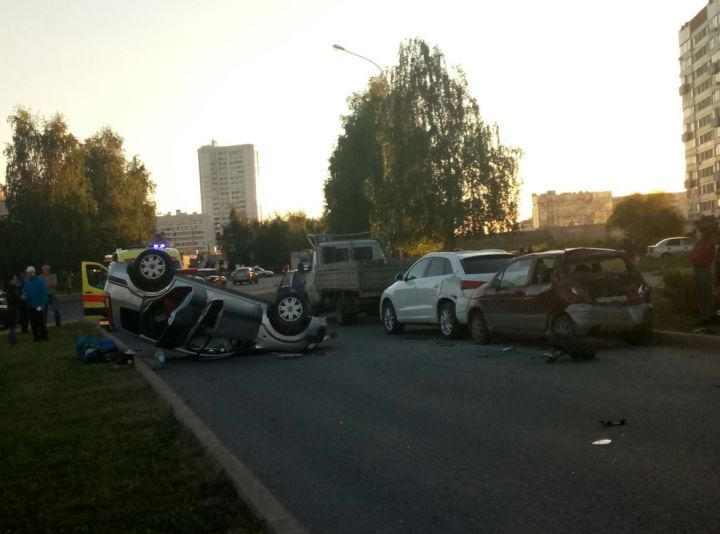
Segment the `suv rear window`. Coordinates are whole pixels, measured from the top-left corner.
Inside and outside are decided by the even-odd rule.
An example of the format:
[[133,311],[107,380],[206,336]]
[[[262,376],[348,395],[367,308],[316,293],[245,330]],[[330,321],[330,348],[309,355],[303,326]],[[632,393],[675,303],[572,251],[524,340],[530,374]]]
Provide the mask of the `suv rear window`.
[[628,278],[634,278],[634,274],[630,269],[628,263],[622,258],[614,257],[608,258],[595,258],[570,262],[566,265],[566,273],[580,281],[586,281],[601,280],[611,278],[617,279]]
[[499,254],[497,255],[487,255],[467,257],[461,260],[461,263],[466,274],[489,274],[497,272],[506,266],[514,257],[510,254]]

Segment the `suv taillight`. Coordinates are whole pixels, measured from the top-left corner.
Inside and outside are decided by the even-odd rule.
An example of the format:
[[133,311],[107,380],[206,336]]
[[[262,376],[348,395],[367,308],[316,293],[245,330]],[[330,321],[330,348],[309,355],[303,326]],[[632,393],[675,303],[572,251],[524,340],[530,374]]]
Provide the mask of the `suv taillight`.
[[478,288],[485,284],[485,282],[476,280],[461,280],[461,290],[473,290]]

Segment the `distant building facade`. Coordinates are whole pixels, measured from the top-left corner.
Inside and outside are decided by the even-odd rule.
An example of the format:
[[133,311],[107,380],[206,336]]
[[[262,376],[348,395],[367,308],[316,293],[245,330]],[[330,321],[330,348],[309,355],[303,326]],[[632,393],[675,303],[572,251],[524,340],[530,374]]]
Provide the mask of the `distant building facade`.
[[680,78],[679,93],[682,101],[683,123],[681,139],[685,147],[685,187],[688,199],[687,219],[695,220],[704,215],[720,215],[720,145],[717,131],[720,126],[720,32],[720,2],[712,0],[679,29],[679,56]]
[[234,209],[239,217],[251,220],[258,220],[258,207],[256,189],[258,170],[258,160],[254,145],[249,144],[226,146],[220,146],[213,140],[210,145],[201,146],[198,150],[198,157],[202,213],[209,217],[208,223],[212,229],[209,235],[211,246],[215,246],[215,233],[230,222],[230,211]]
[[601,224],[605,223],[612,213],[613,207],[612,193],[608,191],[598,192],[586,192],[564,193],[558,194],[554,191],[549,191],[543,194],[532,194],[532,225],[533,229]]
[[[554,190],[546,193],[532,195],[533,206],[532,211],[532,224],[530,229],[534,230],[552,228],[606,224],[618,202],[628,197],[627,196],[613,197],[611,192],[607,191],[597,192],[578,192],[557,194]],[[688,212],[688,200],[686,192],[678,192],[674,193],[667,193],[671,197],[674,208],[685,218]]]
[[211,243],[208,234],[210,228],[207,215],[195,213],[189,214],[178,210],[173,214],[159,215],[156,219],[156,234],[161,235],[174,247],[178,249],[182,254],[192,256],[214,252],[209,250]]

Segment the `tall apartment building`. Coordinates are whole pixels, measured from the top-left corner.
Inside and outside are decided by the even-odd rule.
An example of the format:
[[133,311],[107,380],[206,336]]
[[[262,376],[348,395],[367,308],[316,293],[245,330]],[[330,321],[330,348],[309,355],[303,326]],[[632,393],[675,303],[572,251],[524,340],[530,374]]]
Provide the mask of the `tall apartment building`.
[[176,210],[175,214],[169,214],[156,216],[156,234],[161,235],[174,247],[178,249],[184,255],[193,256],[197,254],[207,254],[215,251],[209,250],[211,243],[208,232],[210,226],[207,215],[195,213],[189,214]]
[[208,216],[210,246],[215,246],[215,233],[230,222],[230,211],[234,208],[239,217],[251,220],[258,219],[258,207],[256,191],[256,183],[258,172],[257,154],[252,144],[220,146],[213,140],[210,145],[201,146],[198,150],[198,156],[202,213]]
[[683,119],[682,140],[685,146],[686,172],[685,187],[688,198],[688,219],[694,220],[703,215],[720,214],[720,138],[717,133],[720,122],[720,1],[711,0],[693,18],[682,26],[679,32],[680,62],[680,82],[679,91],[682,99]]

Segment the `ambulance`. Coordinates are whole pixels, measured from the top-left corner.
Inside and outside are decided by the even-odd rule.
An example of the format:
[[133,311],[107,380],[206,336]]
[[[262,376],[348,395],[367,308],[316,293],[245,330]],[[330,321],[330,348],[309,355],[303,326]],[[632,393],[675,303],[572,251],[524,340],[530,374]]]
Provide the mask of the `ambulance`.
[[[104,290],[108,275],[108,267],[98,262],[82,261],[81,266],[82,293],[84,316],[89,317],[106,317]],[[162,250],[169,255],[176,270],[181,270],[182,257],[177,249],[161,244],[153,244],[151,245],[135,245],[122,249],[118,249],[111,254],[105,256],[105,263],[108,264],[112,262],[133,263],[139,254],[144,251],[150,249]]]

